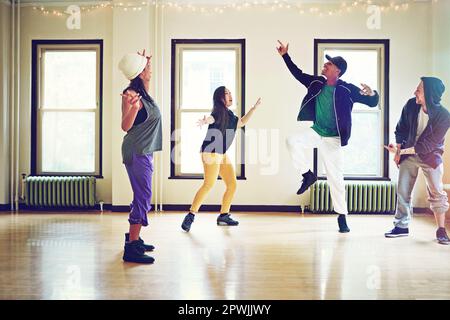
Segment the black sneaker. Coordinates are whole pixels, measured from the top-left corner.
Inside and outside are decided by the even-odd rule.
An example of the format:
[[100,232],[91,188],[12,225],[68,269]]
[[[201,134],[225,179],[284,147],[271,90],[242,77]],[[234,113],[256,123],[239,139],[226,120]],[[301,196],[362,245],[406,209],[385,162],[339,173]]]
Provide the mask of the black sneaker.
[[450,244],[450,240],[446,232],[445,228],[439,228],[436,232],[436,237],[439,244],[448,245]]
[[342,233],[346,233],[350,232],[350,230],[347,225],[346,220],[346,215],[343,214],[339,214],[338,217],[339,232]]
[[301,175],[303,176],[302,184],[298,191],[297,190],[297,195],[299,195],[303,193],[313,184],[317,181],[317,177],[310,169],[309,171]]
[[[156,248],[153,245],[145,244],[143,238],[142,240],[139,236],[139,240],[137,240],[140,244],[144,251],[152,251]],[[125,233],[125,241],[126,243],[129,242],[129,233]]]
[[194,219],[195,215],[192,213],[188,213],[185,217],[181,226],[184,231],[189,232],[191,225],[194,221]]
[[217,225],[224,226],[236,226],[240,223],[237,221],[233,220],[230,216],[230,214],[220,214],[218,218],[217,219]]
[[385,232],[385,237],[388,238],[392,238],[408,236],[409,234],[409,230],[408,228],[404,228],[396,227],[390,231],[386,233]]
[[149,256],[142,252],[142,248],[138,240],[130,242],[129,242],[125,244],[124,251],[123,260],[127,262],[130,262],[146,264],[151,264],[153,263],[155,259],[153,257]]

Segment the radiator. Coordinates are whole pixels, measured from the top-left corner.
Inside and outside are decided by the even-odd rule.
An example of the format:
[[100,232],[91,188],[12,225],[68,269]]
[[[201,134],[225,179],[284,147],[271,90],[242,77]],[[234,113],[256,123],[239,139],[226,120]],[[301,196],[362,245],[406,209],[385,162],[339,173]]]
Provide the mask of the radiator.
[[96,194],[96,182],[95,177],[56,176],[29,176],[24,179],[25,197],[25,203],[27,206],[44,207],[91,207],[95,206]]
[[[348,213],[394,213],[396,206],[396,184],[392,182],[383,182],[381,183],[350,183],[345,186],[348,209]],[[310,211],[314,213],[329,213],[333,211],[333,207],[328,184],[324,181],[320,181],[311,186],[310,194]]]

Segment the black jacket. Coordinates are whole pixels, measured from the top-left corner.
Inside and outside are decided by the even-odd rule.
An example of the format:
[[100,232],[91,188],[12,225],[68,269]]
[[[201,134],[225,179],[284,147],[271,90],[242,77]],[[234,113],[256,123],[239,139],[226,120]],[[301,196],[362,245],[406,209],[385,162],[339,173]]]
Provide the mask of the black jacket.
[[[359,88],[353,84],[347,83],[339,79],[337,83],[333,99],[338,132],[341,140],[341,146],[346,146],[351,135],[351,128],[352,124],[351,115],[353,104],[357,102],[368,105],[370,107],[377,107],[379,100],[379,94],[375,91],[375,96],[370,96],[362,95]],[[297,119],[299,121],[315,121],[315,99],[319,94],[326,83],[326,78],[322,76],[315,76],[304,73],[293,63],[289,55],[287,53],[282,56],[289,70],[295,78],[307,88],[307,94],[303,99]]]
[[[443,162],[442,157],[444,150],[444,144],[446,132],[450,126],[450,113],[441,105],[427,104],[427,111],[429,116],[429,120],[427,125],[423,132],[416,141],[418,115],[420,110],[421,106],[417,104],[415,98],[411,98],[406,104],[402,111],[401,117],[396,127],[395,134],[397,144],[401,144],[402,149],[414,147],[416,152],[420,159],[433,168],[435,168]],[[402,155],[400,161],[401,162],[410,155]],[[425,95],[427,93],[425,88]]]

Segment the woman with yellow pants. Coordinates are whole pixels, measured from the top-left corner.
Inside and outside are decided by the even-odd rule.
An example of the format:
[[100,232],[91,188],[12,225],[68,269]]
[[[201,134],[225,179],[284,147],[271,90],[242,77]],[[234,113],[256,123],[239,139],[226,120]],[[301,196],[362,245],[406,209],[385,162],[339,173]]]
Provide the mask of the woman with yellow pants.
[[195,215],[199,210],[204,200],[214,185],[219,175],[225,183],[226,190],[223,196],[220,214],[217,220],[217,225],[223,225],[234,226],[238,225],[238,221],[233,220],[230,215],[230,210],[231,204],[236,188],[236,175],[232,164],[226,153],[226,152],[233,142],[237,128],[245,126],[260,103],[261,99],[258,99],[255,105],[240,119],[228,108],[232,105],[232,96],[230,91],[226,87],[222,86],[216,89],[213,95],[213,109],[211,115],[198,121],[198,126],[208,124],[208,130],[201,148],[201,154],[204,170],[204,180],[203,184],[197,192],[194,199],[189,212],[184,219],[182,225],[182,229],[188,233],[194,220]]

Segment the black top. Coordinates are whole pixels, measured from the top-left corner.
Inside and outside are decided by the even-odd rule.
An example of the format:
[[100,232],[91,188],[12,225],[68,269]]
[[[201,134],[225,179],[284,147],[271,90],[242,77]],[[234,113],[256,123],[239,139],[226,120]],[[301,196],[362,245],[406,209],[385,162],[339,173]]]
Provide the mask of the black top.
[[135,126],[139,124],[144,122],[147,118],[147,112],[145,108],[146,107],[142,107],[138,112],[134,121],[133,126]]
[[[227,111],[229,116],[225,132],[223,135],[218,124],[216,121],[208,126],[206,136],[201,147],[201,152],[217,153],[221,154],[225,154],[231,145],[234,139],[236,133],[238,118],[232,111],[228,109]],[[211,115],[214,117],[214,114]]]

